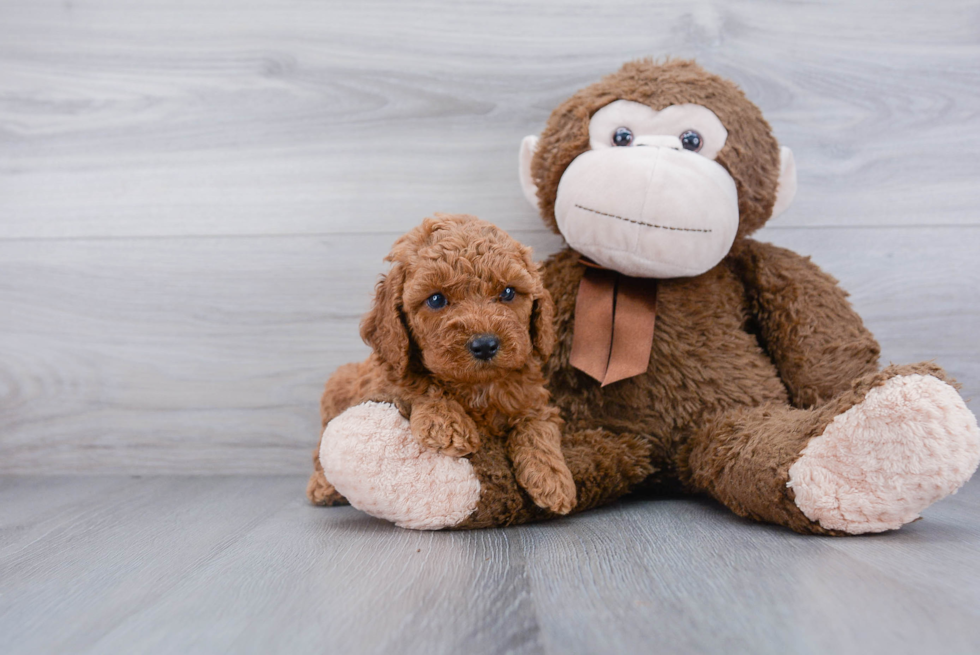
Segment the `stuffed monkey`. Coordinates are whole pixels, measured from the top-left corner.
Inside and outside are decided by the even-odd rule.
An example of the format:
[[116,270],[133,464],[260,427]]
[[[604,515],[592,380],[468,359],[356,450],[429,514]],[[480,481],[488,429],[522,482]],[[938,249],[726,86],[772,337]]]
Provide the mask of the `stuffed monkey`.
[[[526,137],[520,151],[520,181],[547,226],[563,236],[568,247],[543,263],[544,282],[555,301],[557,346],[545,369],[550,392],[565,421],[561,447],[578,489],[577,513],[640,489],[709,494],[740,516],[782,525],[801,533],[843,535],[891,530],[916,519],[925,507],[958,490],[980,463],[980,430],[952,381],[937,365],[926,363],[878,368],[879,347],[833,278],[796,253],[751,239],[750,235],[789,205],[797,187],[792,152],[779,147],[761,113],[733,83],[704,71],[692,61],[636,61],[577,93],[554,110],[540,138]],[[473,528],[515,524],[554,516],[534,505],[516,483],[504,448],[491,442],[466,459],[418,450],[403,416],[390,404],[364,399],[326,425],[318,460],[340,492],[357,507],[408,528]]]

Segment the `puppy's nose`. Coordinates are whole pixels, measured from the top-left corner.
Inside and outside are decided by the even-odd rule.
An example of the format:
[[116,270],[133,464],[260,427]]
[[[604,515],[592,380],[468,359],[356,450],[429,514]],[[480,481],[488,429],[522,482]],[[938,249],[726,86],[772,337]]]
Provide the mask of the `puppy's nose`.
[[499,340],[496,336],[488,334],[474,336],[468,343],[468,347],[472,355],[479,360],[487,361],[493,358],[497,354],[499,347]]

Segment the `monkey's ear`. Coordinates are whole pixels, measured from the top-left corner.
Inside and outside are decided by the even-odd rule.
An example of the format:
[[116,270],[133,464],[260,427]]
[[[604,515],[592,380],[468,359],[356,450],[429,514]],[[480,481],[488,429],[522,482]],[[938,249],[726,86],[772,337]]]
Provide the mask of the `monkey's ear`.
[[531,333],[534,352],[542,362],[549,358],[554,348],[556,339],[554,324],[555,307],[551,296],[547,289],[542,289],[542,294],[534,299],[532,308]]
[[519,156],[519,176],[521,185],[524,195],[527,200],[536,211],[539,208],[537,195],[537,188],[535,183],[531,174],[531,165],[536,148],[539,140],[537,136],[530,135],[525,137],[522,141]]
[[790,205],[795,196],[797,189],[797,176],[794,156],[789,147],[780,147],[780,170],[776,193],[776,197],[771,216],[770,218],[774,218],[783,213]]
[[372,307],[362,320],[360,330],[363,341],[373,349],[383,361],[392,367],[401,378],[407,374],[409,360],[410,340],[401,309],[405,274],[402,266],[396,263],[388,274],[382,277],[376,285],[375,295]]

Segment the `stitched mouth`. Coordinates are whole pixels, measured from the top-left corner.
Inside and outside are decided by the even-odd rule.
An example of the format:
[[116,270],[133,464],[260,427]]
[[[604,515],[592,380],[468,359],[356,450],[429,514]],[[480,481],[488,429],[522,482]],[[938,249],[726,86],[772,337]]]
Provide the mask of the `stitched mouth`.
[[631,223],[647,227],[675,231],[709,233],[713,231],[710,229],[686,228],[680,227],[666,226],[648,223],[600,211],[577,204],[574,206],[585,211]]

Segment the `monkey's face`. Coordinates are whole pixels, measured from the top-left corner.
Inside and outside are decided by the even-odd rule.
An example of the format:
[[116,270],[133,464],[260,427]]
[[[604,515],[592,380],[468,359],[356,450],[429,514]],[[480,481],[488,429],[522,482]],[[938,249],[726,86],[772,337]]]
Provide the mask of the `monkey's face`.
[[541,139],[526,137],[521,149],[521,180],[527,199],[541,208],[543,219],[558,230],[572,248],[605,267],[633,277],[665,278],[701,275],[715,266],[727,255],[737,237],[747,234],[787,207],[795,192],[795,168],[790,150],[778,146],[760,112],[732,83],[707,73],[692,63],[675,60],[662,65],[647,61],[628,63],[621,71],[577,93],[555,110]]
[[590,149],[574,159],[561,177],[555,207],[556,224],[570,246],[598,263],[631,276],[663,278],[699,275],[716,265],[730,250],[739,225],[738,195],[731,175],[713,159],[724,145],[728,134],[718,117],[707,108],[693,104],[673,105],[659,111],[635,102],[620,99],[598,110],[589,123]]

